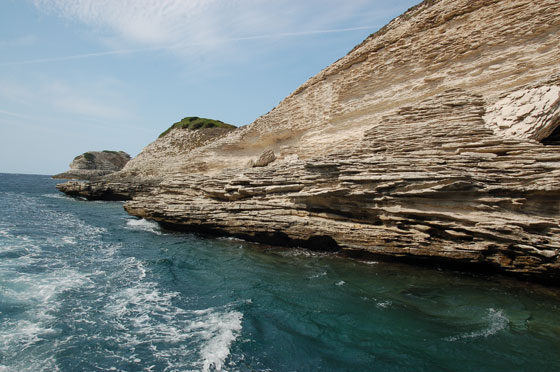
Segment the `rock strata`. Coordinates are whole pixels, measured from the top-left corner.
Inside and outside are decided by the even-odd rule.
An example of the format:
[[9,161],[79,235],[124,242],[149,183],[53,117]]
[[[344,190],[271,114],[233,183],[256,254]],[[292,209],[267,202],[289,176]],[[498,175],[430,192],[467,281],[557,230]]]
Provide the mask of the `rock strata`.
[[[559,140],[560,64],[560,3],[555,0],[441,0],[423,2],[375,33],[348,54],[305,83],[270,112],[250,124],[176,155],[155,151],[131,161],[142,178],[124,177],[124,181],[158,180],[152,184],[130,193],[125,208],[132,215],[158,221],[167,227],[188,231],[231,235],[255,241],[281,245],[297,245],[319,250],[335,251],[351,257],[400,260],[507,273],[560,286],[560,151]],[[262,167],[247,167],[248,162],[257,158],[269,149],[276,159]],[[114,182],[114,178],[93,185],[85,194],[93,195]]]
[[160,183],[166,174],[183,171],[187,168],[191,171],[198,171],[206,169],[204,162],[200,159],[192,160],[191,151],[220,139],[236,127],[216,127],[187,130],[172,127],[162,136],[144,148],[135,158],[131,160],[119,171],[110,173],[101,178],[93,179],[88,183],[76,182],[61,183],[56,186],[59,190],[69,195],[94,200],[128,200],[137,194],[148,191]]
[[262,153],[256,161],[251,163],[252,167],[262,167],[266,166],[276,160],[276,157],[273,151],[269,149],[267,149]]
[[122,169],[127,163],[131,159],[130,155],[123,151],[113,151],[105,150],[103,151],[90,151],[77,156],[73,160],[70,165],[70,170],[66,172],[53,176],[53,178],[62,179],[75,179],[90,180],[113,173]]

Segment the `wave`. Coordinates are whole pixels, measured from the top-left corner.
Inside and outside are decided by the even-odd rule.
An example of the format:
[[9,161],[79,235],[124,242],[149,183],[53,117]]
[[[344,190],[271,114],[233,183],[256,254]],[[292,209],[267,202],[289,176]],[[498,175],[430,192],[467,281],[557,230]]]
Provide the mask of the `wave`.
[[129,363],[138,363],[136,351],[147,344],[152,345],[151,355],[161,363],[174,363],[169,368],[173,370],[221,370],[230,353],[231,346],[241,332],[243,314],[235,308],[241,303],[232,303],[222,307],[193,310],[186,310],[178,305],[182,300],[180,293],[160,289],[158,284],[149,280],[149,271],[142,262],[132,256],[121,262],[122,270],[113,278],[121,282],[121,289],[110,296],[104,310],[106,321],[115,330],[113,341],[132,352],[127,356],[120,355]]
[[392,305],[392,301],[387,300],[385,301],[380,301],[376,303],[376,307],[381,308],[379,309],[384,309],[390,307]]
[[160,228],[159,224],[156,222],[143,219],[128,219],[126,224],[128,229],[140,231],[145,231],[160,235],[162,234]]
[[94,285],[90,278],[93,274],[89,271],[83,272],[80,267],[86,261],[72,261],[64,250],[58,248],[79,243],[82,251],[99,247],[101,234],[107,230],[87,224],[76,216],[70,213],[53,210],[39,198],[14,193],[6,202],[14,206],[5,217],[18,222],[0,221],[0,251],[3,255],[0,261],[0,280],[2,284],[0,291],[0,353],[3,357],[0,370],[43,371],[58,371],[56,360],[53,356],[52,349],[43,346],[51,343],[54,338],[58,338],[57,343],[64,343],[65,337],[59,338],[61,331],[57,314],[64,305],[64,299],[69,291]]
[[471,339],[483,337],[486,338],[490,336],[494,335],[503,330],[507,328],[509,324],[509,319],[503,312],[503,310],[497,310],[490,308],[486,317],[486,319],[488,326],[483,329],[455,336],[445,338],[444,340],[448,341],[453,342],[464,339]]
[[294,248],[283,248],[271,251],[283,257],[320,257],[325,257],[332,256],[332,253],[327,252],[313,251],[309,249],[303,248]]
[[75,200],[77,200],[76,199],[61,193],[50,193],[46,194],[42,194],[41,196],[43,197],[55,199],[56,199]]
[[327,276],[327,272],[326,271],[322,271],[322,272],[315,274],[312,275],[308,278],[312,279],[316,279],[318,278]]
[[11,364],[10,368],[29,371],[56,370],[56,364],[53,359],[48,363],[40,362],[42,358],[48,359],[48,355],[19,358],[29,350],[32,354],[33,348],[59,332],[53,325],[56,318],[55,314],[60,306],[59,297],[65,292],[81,286],[89,280],[85,275],[74,270],[65,269],[44,273],[20,275],[15,271],[7,271],[2,264],[3,273],[2,278],[3,285],[1,313],[6,313],[18,312],[17,318],[7,316],[0,323],[0,349],[3,354],[18,356],[16,360],[7,359]]
[[204,342],[200,352],[203,366],[202,371],[209,371],[213,369],[221,371],[224,363],[230,353],[230,349],[232,344],[237,338],[241,332],[243,314],[237,310],[223,313],[211,313],[204,319],[198,321],[193,324],[192,329],[200,334]]

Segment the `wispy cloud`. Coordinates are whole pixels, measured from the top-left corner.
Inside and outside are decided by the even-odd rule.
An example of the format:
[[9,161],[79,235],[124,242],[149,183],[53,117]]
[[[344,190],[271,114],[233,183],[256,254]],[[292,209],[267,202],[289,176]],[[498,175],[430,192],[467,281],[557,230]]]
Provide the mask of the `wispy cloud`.
[[[371,8],[371,0],[350,0],[346,1],[332,0],[226,0],[32,0],[38,9],[87,25],[95,29],[109,39],[117,46],[114,51],[86,54],[41,60],[47,62],[68,59],[93,57],[111,54],[133,53],[161,49],[172,50],[183,54],[192,53],[193,46],[205,52],[223,46],[224,42],[310,35],[323,33],[342,32],[370,28],[371,19],[356,19],[356,15],[369,4]],[[358,22],[349,27],[340,26],[351,19]]]
[[0,115],[13,117],[22,118],[22,119],[27,118],[27,116],[17,113],[5,110],[0,109]]
[[[201,43],[188,43],[184,42],[168,46],[112,50],[99,52],[78,54],[65,56],[18,61],[0,63],[0,66],[8,66],[57,62],[115,55],[121,55],[150,52],[161,50],[182,50],[188,47],[209,45]],[[273,34],[256,35],[252,36],[220,39],[212,42],[211,45],[222,44],[231,42],[257,40],[276,39],[292,37],[348,32],[362,30],[371,30],[380,26],[375,25],[370,26],[363,26],[347,28],[339,28],[327,30],[313,30],[297,32],[285,32]]]

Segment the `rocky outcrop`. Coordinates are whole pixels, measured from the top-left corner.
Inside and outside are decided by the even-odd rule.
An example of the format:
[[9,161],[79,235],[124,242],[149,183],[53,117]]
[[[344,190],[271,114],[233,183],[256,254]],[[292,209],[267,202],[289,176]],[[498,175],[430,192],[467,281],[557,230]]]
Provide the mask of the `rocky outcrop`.
[[273,151],[269,149],[267,149],[262,153],[256,161],[250,161],[249,165],[252,167],[262,167],[266,166],[276,160],[276,157]]
[[[135,195],[149,191],[160,183],[166,174],[183,171],[189,163],[189,170],[193,172],[193,168],[200,170],[205,170],[204,163],[190,156],[192,151],[216,141],[231,131],[236,127],[226,124],[221,127],[209,127],[197,129],[189,129],[177,128],[176,123],[167,130],[155,141],[145,147],[135,158],[131,160],[118,172],[111,172],[102,178],[92,179],[89,183],[77,182],[69,182],[56,185],[57,189],[69,195],[94,200],[129,200]],[[197,164],[198,168],[194,168],[193,164]]]
[[[155,220],[170,228],[236,236],[250,240],[281,245],[297,245],[361,258],[392,259],[503,272],[553,284],[560,285],[560,147],[554,145],[558,138],[560,90],[560,4],[555,0],[429,0],[405,13],[304,84],[272,110],[249,125],[169,159],[154,154],[136,163],[137,169],[152,169],[158,184],[134,194],[124,207],[130,214]],[[257,158],[268,149],[276,159],[263,167],[247,167],[248,162]],[[162,165],[142,167],[153,162]]]
[[113,151],[106,150],[102,151],[89,151],[75,157],[73,161],[71,162],[69,171],[53,176],[53,178],[60,179],[73,179],[90,180],[113,173],[122,169],[128,162],[131,158],[130,155],[122,151]]
[[384,117],[383,124],[366,132],[357,149],[314,158],[283,163],[253,170],[229,169],[210,177],[204,174],[172,177],[161,184],[150,194],[138,197],[124,205],[130,214],[162,222],[172,228],[232,235],[250,240],[283,245],[298,245],[321,250],[338,250],[351,257],[392,258],[459,265],[470,265],[474,268],[502,270],[530,277],[541,277],[553,281],[560,279],[560,228],[557,223],[560,207],[560,153],[557,148],[545,147],[538,143],[496,137],[483,120],[484,104],[482,97],[459,90],[450,90],[411,107],[403,107]]

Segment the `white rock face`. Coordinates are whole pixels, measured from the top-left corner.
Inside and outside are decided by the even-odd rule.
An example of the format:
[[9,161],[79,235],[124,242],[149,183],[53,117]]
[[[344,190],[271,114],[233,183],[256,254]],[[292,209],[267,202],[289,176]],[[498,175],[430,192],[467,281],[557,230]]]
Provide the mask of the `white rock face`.
[[130,155],[123,151],[106,151],[90,151],[77,156],[73,160],[70,165],[70,170],[66,172],[53,176],[53,178],[64,179],[76,179],[89,180],[110,174],[120,170],[128,163],[131,158]]
[[75,157],[69,167],[73,170],[92,170],[115,171],[121,170],[128,162],[131,158],[130,155],[123,151],[90,151]]
[[[125,204],[127,212],[181,229],[232,235],[255,241],[338,251],[351,257],[396,259],[505,272],[560,285],[560,146],[546,146],[539,142],[554,132],[558,124],[558,98],[560,83],[560,6],[559,0],[429,0],[405,13],[294,91],[273,109],[250,124],[215,139],[180,152],[181,142],[150,146],[122,171],[104,181],[84,186],[67,186],[66,192],[102,198],[108,191],[134,198]],[[245,166],[269,148],[277,159],[260,169]],[[124,183],[114,183],[118,174]],[[132,171],[142,176],[131,179]]]
[[512,138],[529,139],[540,141],[550,136],[555,129],[560,125],[560,86],[556,85],[545,85],[535,88],[523,89],[516,91],[497,101],[492,107],[488,108],[487,113],[484,117],[486,124],[493,130],[495,134]]

